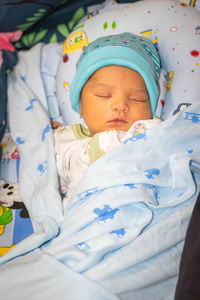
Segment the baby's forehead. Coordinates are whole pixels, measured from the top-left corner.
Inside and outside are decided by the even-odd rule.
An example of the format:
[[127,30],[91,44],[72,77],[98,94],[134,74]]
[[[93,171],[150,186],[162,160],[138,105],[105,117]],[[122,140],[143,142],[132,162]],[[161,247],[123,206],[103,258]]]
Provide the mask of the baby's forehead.
[[[109,78],[109,74],[114,73],[112,74],[117,74],[124,73],[136,76],[142,77],[138,72],[133,69],[130,68],[122,65],[107,65],[98,69],[90,76],[88,80],[94,80],[92,81],[99,79],[99,77],[108,75],[108,80]],[[111,77],[110,79],[112,79]]]
[[[128,75],[123,73],[118,74],[117,68],[116,67],[116,71],[114,67],[113,72],[109,72],[106,68],[98,69],[101,72],[95,72],[86,83],[83,88],[82,91],[84,90],[86,94],[87,93],[105,91],[112,93],[121,93],[129,95],[131,94],[146,95],[148,94],[148,91],[145,82],[140,74],[137,72],[131,69],[131,71],[134,71],[134,76],[129,76],[129,71],[128,73],[127,71]],[[128,70],[129,68],[124,67]]]
[[108,65],[100,68],[95,71],[89,78],[86,83],[86,85],[89,81],[91,84],[106,85],[114,83],[114,85],[117,81],[121,84],[126,84],[126,82],[131,82],[131,80],[134,84],[146,87],[145,81],[144,80],[142,76],[135,70],[131,68],[121,65]]

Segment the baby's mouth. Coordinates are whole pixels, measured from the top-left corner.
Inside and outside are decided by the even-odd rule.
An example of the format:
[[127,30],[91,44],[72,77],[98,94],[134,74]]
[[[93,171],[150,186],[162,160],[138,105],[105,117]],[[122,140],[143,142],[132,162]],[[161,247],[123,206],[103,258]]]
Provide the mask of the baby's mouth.
[[111,120],[107,122],[108,124],[114,126],[118,126],[123,125],[128,123],[123,119],[117,118],[112,120]]

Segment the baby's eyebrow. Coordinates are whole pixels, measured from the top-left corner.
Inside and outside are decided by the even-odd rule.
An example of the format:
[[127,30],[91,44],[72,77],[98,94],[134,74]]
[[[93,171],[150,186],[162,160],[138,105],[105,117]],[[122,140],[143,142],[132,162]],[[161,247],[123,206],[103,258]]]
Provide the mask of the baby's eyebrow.
[[[148,94],[147,88],[145,87],[138,88],[134,87],[132,90],[131,88],[129,93],[131,94],[134,93]],[[95,83],[93,86],[93,88],[104,87],[111,88],[115,88],[115,85],[113,85],[106,83]]]
[[146,87],[140,87],[142,88],[138,87],[134,87],[133,90],[140,91],[146,91],[147,90]]
[[106,83],[97,83],[93,85],[95,86],[93,87],[96,87],[101,86],[99,87],[103,86],[104,88],[104,86],[106,87],[110,87],[114,86]]

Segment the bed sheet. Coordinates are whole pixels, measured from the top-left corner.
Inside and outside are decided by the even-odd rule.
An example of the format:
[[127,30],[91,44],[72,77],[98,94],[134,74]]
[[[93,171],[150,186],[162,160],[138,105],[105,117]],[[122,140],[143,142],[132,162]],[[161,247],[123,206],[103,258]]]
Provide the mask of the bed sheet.
[[[63,1],[46,1],[42,3],[29,3],[25,1],[16,3],[5,1],[1,2],[0,19],[0,28],[4,33],[0,34],[0,64],[0,89],[1,93],[0,102],[0,139],[1,143],[0,152],[0,222],[1,229],[0,234],[0,256],[4,255],[8,250],[28,236],[33,232],[32,222],[23,201],[19,196],[15,197],[18,192],[19,173],[20,159],[19,154],[10,134],[8,115],[6,111],[7,103],[7,77],[19,59],[17,50],[27,50],[40,42],[44,51],[39,54],[40,66],[38,63],[38,69],[43,77],[43,85],[39,85],[43,93],[43,98],[51,98],[53,91],[49,91],[45,83],[51,79],[43,67],[45,59],[48,59],[48,49],[54,48],[54,43],[64,40],[77,23],[97,14],[100,9],[101,11],[110,9],[122,2],[121,7],[125,1],[118,1],[118,4],[113,1],[93,0],[75,1],[68,4]],[[56,113],[56,118],[59,112],[57,107],[50,113],[51,117]],[[54,69],[58,63],[58,52],[54,60]],[[34,104],[34,97],[29,108]],[[54,80],[55,72],[51,76]],[[45,82],[45,73],[48,77]],[[31,56],[30,60],[35,60]],[[20,14],[16,13],[20,10]],[[16,14],[19,17],[15,18]],[[14,30],[14,32],[7,32]]]
[[33,232],[32,224],[26,208],[22,200],[19,196],[15,197],[18,192],[19,172],[20,158],[15,143],[13,143],[10,133],[8,115],[6,111],[7,103],[7,77],[18,61],[18,54],[17,50],[24,49],[28,49],[39,42],[48,43],[53,43],[64,40],[76,24],[83,19],[86,14],[93,14],[96,10],[105,8],[110,5],[110,1],[105,2],[100,0],[75,1],[68,4],[63,1],[46,1],[42,3],[37,2],[21,1],[12,2],[2,1],[0,5],[0,26],[2,33],[0,33],[0,123],[0,139],[1,143],[0,152],[0,244],[0,257],[15,245]]
[[[33,231],[32,223],[27,210],[18,192],[19,170],[20,158],[2,159],[0,163],[0,220],[0,256],[4,255],[8,251],[14,246],[21,241],[31,234]],[[1,141],[4,143],[4,140]]]
[[[129,140],[90,166],[71,199],[70,203],[64,211],[59,190],[54,151],[54,142],[45,94],[42,88],[42,81],[38,66],[40,62],[42,44],[38,44],[27,53],[19,53],[23,58],[9,77],[9,97],[10,125],[13,139],[17,142],[21,162],[20,167],[20,188],[23,199],[31,217],[34,233],[15,246],[0,259],[2,280],[0,286],[4,294],[8,289],[8,279],[11,273],[14,279],[9,285],[8,299],[14,299],[14,290],[20,285],[19,278],[26,285],[26,289],[20,291],[21,298],[28,298],[33,292],[30,282],[35,281],[34,290],[43,292],[38,294],[38,299],[47,299],[55,294],[61,299],[68,293],[71,299],[78,299],[83,294],[94,299],[134,299],[149,299],[149,294],[154,299],[173,299],[178,273],[178,268],[186,230],[192,210],[200,188],[200,150],[199,145],[200,103],[193,104],[152,129],[141,139]],[[31,71],[37,80],[33,83]],[[34,58],[34,68],[29,68]],[[180,134],[184,127],[184,135]],[[28,264],[28,272],[24,269]]]
[[[135,230],[131,232],[135,244],[124,238],[128,231],[126,227],[119,227],[117,222],[113,228],[108,226],[109,234],[109,246],[90,256],[90,250],[100,245],[104,245],[105,239],[104,235],[97,241],[96,236],[87,235],[89,231],[98,232],[98,228],[113,220],[119,211],[123,211],[122,219],[126,218],[126,210],[120,209],[125,205],[120,202],[119,196],[130,198],[138,187],[135,183],[135,177],[131,179],[127,177],[122,186],[121,178],[115,178],[112,182],[99,171],[104,170],[113,161],[117,162],[122,155],[120,152],[103,160],[103,166],[99,163],[95,164],[89,171],[77,190],[68,209],[63,213],[57,178],[54,168],[53,174],[48,169],[47,161],[52,160],[52,148],[53,139],[50,127],[48,109],[40,75],[38,77],[40,89],[35,86],[22,71],[27,68],[22,68],[16,81],[21,83],[14,88],[19,92],[18,88],[23,86],[28,94],[27,100],[24,104],[24,111],[31,113],[39,105],[44,121],[42,131],[35,136],[40,136],[40,142],[47,142],[47,148],[51,150],[51,154],[48,159],[44,159],[35,167],[36,172],[32,176],[28,170],[19,171],[20,161],[22,154],[22,162],[27,162],[27,168],[31,166],[30,159],[31,148],[27,157],[21,149],[18,154],[14,148],[1,162],[0,187],[6,194],[18,188],[19,177],[22,176],[22,192],[33,221],[33,223],[25,211],[23,200],[18,197],[10,199],[8,205],[0,210],[4,215],[0,222],[3,222],[3,233],[0,238],[0,255],[4,254],[14,245],[22,241],[1,259],[2,266],[1,271],[4,279],[0,285],[6,299],[15,299],[15,291],[20,284],[19,277],[27,284],[27,289],[21,292],[21,297],[30,298],[42,283],[45,293],[39,295],[39,299],[47,299],[53,296],[58,299],[62,299],[67,293],[71,299],[77,299],[83,295],[97,299],[134,299],[138,300],[153,299],[173,299],[173,295],[177,281],[179,261],[189,218],[199,190],[199,135],[192,131],[187,135],[181,146],[185,145],[184,155],[172,156],[169,160],[171,180],[170,186],[175,194],[173,199],[178,198],[179,202],[175,202],[172,206],[157,209],[157,201],[167,202],[171,191],[167,190],[166,183],[163,179],[164,190],[158,181],[155,185],[148,185],[152,179],[156,179],[160,171],[154,166],[146,168],[142,178],[146,180],[143,190],[138,191],[150,196],[151,201],[141,205],[136,203],[135,208],[138,213],[142,214],[144,223],[134,224]],[[172,118],[169,122],[173,123],[180,118],[191,128],[199,128],[200,109],[198,104],[185,110]],[[36,175],[41,179],[47,169],[53,180],[50,181],[49,192],[36,195],[33,186],[33,182]],[[39,44],[31,50],[27,60],[36,62],[37,67],[40,61],[42,44]],[[30,137],[29,133],[24,134],[18,126],[18,133],[13,135],[18,146],[22,149],[26,137]],[[93,224],[98,221],[94,228],[90,227],[91,217],[86,212],[84,222],[80,222],[83,215],[83,207],[93,209]],[[165,123],[160,130],[161,137],[159,141],[164,140],[177,151],[176,144],[162,136],[162,131],[166,129],[169,123]],[[29,275],[24,271],[23,263],[29,264]],[[69,220],[69,215],[77,226],[73,227]],[[160,220],[164,221],[155,229],[154,225]],[[133,152],[137,156],[139,152],[139,145]],[[159,153],[165,162],[164,154],[166,149],[162,148],[163,154]],[[177,167],[177,163],[183,163],[184,169]],[[9,279],[12,273],[14,281],[11,285]],[[120,264],[121,257],[128,257],[124,262]],[[79,230],[83,234],[84,240],[80,240]],[[187,174],[186,182],[179,180]],[[31,185],[28,190],[24,189],[27,183]],[[119,169],[125,171],[126,167],[122,165]],[[36,283],[34,287],[30,284],[34,279]],[[101,206],[97,205],[102,201],[106,203]],[[67,246],[62,240],[69,241]],[[52,191],[56,198],[52,200]],[[110,198],[109,203],[103,200]],[[191,184],[188,189],[188,179]],[[38,267],[41,271],[38,277]],[[176,135],[181,139],[177,130]],[[146,248],[149,252],[141,251]],[[156,136],[154,132],[149,135]],[[132,149],[131,142],[128,146]],[[55,287],[47,289],[47,286]],[[11,139],[8,134],[7,140]],[[145,141],[141,140],[142,146]],[[174,180],[177,185],[173,186]],[[52,161],[54,167],[56,162]],[[162,235],[166,237],[165,242]],[[34,201],[38,196],[39,200]],[[36,184],[38,189],[38,180]],[[37,122],[37,114],[35,120]]]
[[[190,216],[199,190],[200,174],[199,129],[200,105],[196,103],[149,132],[145,139],[136,141],[131,140],[96,162],[89,168],[71,200],[63,215],[57,193],[57,185],[52,186],[53,180],[47,186],[47,178],[55,178],[55,163],[52,155],[52,132],[47,133],[46,140],[48,147],[43,147],[40,156],[47,155],[47,166],[41,176],[36,170],[38,163],[38,154],[29,161],[29,156],[22,144],[20,151],[24,160],[29,163],[28,169],[26,163],[21,178],[23,190],[27,197],[27,185],[30,193],[27,198],[26,203],[34,221],[34,233],[1,258],[1,274],[3,279],[0,284],[1,290],[7,293],[8,298],[15,299],[13,292],[20,284],[19,278],[26,285],[26,289],[20,291],[20,297],[26,298],[33,294],[31,282],[35,282],[33,290],[39,292],[38,299],[46,299],[55,294],[61,299],[67,294],[73,299],[78,299],[84,294],[86,298],[101,299],[148,299],[149,295],[154,299],[173,299],[178,273],[178,268],[185,234]],[[13,280],[9,285],[12,288],[8,291],[8,279],[12,272]],[[184,137],[178,133],[184,124],[185,131]],[[24,135],[25,144],[30,135]],[[138,157],[143,157],[143,164]],[[126,159],[122,160],[123,155]],[[50,286],[47,290],[46,285]]]

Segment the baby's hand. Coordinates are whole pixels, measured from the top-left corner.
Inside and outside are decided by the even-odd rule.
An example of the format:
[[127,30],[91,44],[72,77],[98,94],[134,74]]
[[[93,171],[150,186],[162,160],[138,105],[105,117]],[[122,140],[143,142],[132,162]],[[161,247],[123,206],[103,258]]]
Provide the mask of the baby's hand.
[[51,121],[51,125],[53,129],[58,129],[56,128],[61,127],[64,125],[62,124],[57,121]]

